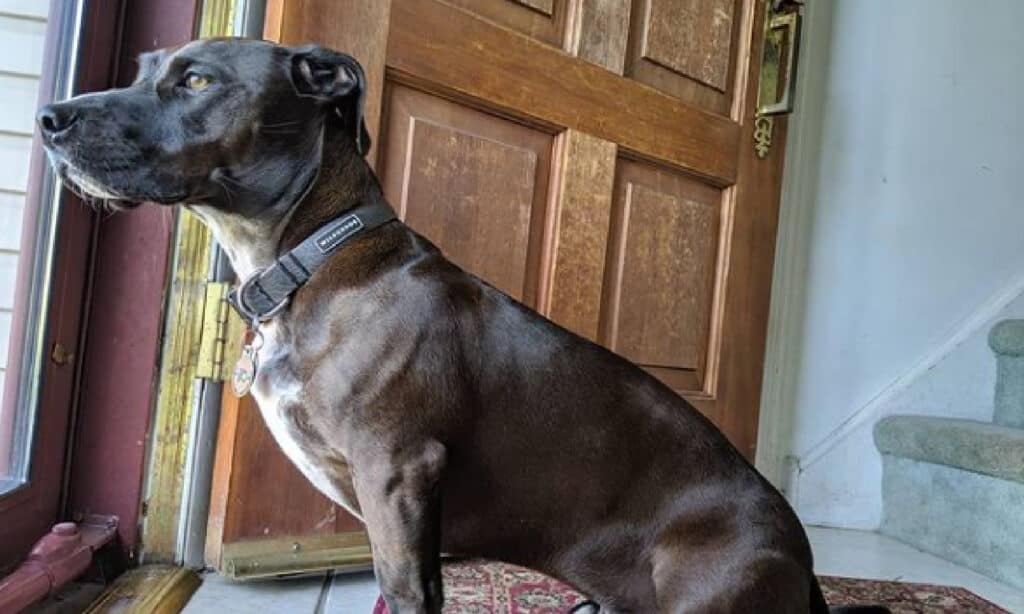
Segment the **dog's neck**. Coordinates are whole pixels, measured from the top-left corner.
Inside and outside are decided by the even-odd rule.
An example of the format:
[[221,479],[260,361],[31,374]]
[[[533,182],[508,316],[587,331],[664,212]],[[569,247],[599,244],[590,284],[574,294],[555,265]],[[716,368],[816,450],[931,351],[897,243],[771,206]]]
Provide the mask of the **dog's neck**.
[[340,134],[319,139],[314,153],[310,157],[312,164],[296,176],[278,201],[266,206],[259,216],[247,216],[208,206],[199,205],[189,207],[202,218],[227,254],[237,275],[244,280],[257,270],[271,265],[280,254],[295,246],[326,223],[359,204],[383,200],[382,191],[368,164]]

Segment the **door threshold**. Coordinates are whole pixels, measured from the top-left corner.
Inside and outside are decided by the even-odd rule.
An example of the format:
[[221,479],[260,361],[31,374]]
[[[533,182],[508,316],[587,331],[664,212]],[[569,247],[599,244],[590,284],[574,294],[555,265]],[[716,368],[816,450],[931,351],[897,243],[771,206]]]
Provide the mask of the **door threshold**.
[[233,580],[252,580],[273,577],[317,574],[329,571],[352,571],[369,569],[372,565],[371,551],[367,535],[361,531],[308,537],[258,539],[224,544],[220,570],[224,576]]
[[168,565],[146,565],[128,571],[118,577],[104,593],[85,610],[84,614],[144,614],[175,614],[181,611],[201,584],[201,579],[197,573],[189,569]]

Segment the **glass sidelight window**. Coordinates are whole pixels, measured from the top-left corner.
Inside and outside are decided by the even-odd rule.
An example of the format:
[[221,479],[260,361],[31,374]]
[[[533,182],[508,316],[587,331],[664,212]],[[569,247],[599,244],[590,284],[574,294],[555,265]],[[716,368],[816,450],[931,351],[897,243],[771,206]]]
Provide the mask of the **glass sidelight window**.
[[[47,0],[0,0],[0,90],[4,94],[0,99],[0,497],[15,492],[30,482],[39,416],[40,389],[47,384],[42,372],[47,361],[70,362],[74,356],[59,344],[48,345],[48,314],[56,270],[54,266],[62,192],[33,136],[35,112],[42,98],[60,98],[68,94],[81,13],[78,2],[51,3]],[[57,38],[47,46],[47,31]],[[62,454],[62,450],[49,450],[48,454]]]

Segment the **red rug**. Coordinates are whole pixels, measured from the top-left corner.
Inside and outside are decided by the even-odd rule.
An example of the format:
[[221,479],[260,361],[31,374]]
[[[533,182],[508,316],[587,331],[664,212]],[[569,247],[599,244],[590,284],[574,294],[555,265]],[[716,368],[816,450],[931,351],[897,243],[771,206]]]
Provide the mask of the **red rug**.
[[[566,585],[537,572],[503,563],[468,561],[445,564],[442,571],[445,590],[445,614],[563,614],[586,598]],[[820,580],[827,601],[834,605],[884,604],[896,614],[938,614],[959,613],[986,614],[1011,614],[1005,610],[962,588],[943,586],[822,576]],[[376,603],[373,614],[389,614],[381,597]]]
[[1008,611],[963,588],[938,585],[820,576],[819,580],[828,603],[835,605],[854,605],[877,604],[887,605],[894,614],[935,614],[958,613],[987,614],[1010,614]]

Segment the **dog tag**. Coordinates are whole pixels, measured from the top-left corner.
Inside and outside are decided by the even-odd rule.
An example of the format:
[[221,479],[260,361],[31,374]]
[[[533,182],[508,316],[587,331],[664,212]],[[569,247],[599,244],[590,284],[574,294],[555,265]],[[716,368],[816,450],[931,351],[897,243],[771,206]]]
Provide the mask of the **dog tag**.
[[250,344],[244,346],[240,356],[235,365],[232,378],[232,388],[235,395],[240,398],[245,396],[249,391],[255,379],[258,366],[258,350]]

